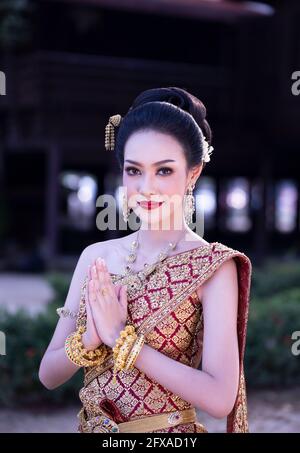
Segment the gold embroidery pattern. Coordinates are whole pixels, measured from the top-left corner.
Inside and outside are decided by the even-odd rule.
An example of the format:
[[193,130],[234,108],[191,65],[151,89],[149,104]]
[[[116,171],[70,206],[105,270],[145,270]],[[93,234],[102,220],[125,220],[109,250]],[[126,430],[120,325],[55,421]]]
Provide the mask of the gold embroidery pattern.
[[[202,306],[195,291],[206,280],[228,259],[235,258],[238,264],[240,289],[239,294],[240,300],[238,318],[238,326],[241,368],[239,389],[235,405],[227,420],[227,432],[248,432],[246,390],[242,364],[243,360],[248,310],[251,264],[247,256],[220,243],[213,243],[171,257],[159,265],[155,272],[145,280],[143,290],[128,297],[128,322],[134,325],[139,333],[145,334],[147,344],[171,358],[193,367],[198,367],[201,361],[203,340],[203,319]],[[111,354],[104,363],[97,367],[84,368],[84,386],[80,391],[79,396],[89,418],[96,416],[101,398],[108,398],[116,404],[124,416],[131,420],[153,414],[191,408],[190,404],[172,393],[137,369],[119,372],[117,376],[118,385],[115,387],[111,385],[113,358]],[[199,422],[167,428],[158,432],[207,432]],[[85,325],[86,317],[84,295],[85,279],[79,308],[78,325]],[[112,274],[113,283],[119,276]]]

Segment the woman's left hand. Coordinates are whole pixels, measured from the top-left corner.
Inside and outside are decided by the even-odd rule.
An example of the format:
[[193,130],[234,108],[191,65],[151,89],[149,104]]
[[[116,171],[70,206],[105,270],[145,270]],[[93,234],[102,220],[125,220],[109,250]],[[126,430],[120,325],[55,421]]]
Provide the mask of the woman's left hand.
[[89,292],[91,303],[91,308],[96,328],[100,337],[105,344],[110,347],[114,347],[116,341],[120,333],[126,327],[127,313],[127,289],[126,285],[114,285],[112,281],[105,262],[102,258],[98,258],[93,264],[91,268],[91,274],[92,278],[89,282]]

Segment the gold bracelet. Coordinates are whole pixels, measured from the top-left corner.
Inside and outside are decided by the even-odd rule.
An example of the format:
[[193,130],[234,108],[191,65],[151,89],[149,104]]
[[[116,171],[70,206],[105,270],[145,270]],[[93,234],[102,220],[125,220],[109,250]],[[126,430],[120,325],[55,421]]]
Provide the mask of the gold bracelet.
[[114,347],[113,348],[113,353],[114,357],[117,357],[120,349],[124,341],[127,336],[135,334],[135,330],[134,326],[130,325],[127,325],[121,332],[118,339],[117,339]]
[[145,342],[145,336],[143,335],[139,335],[134,344],[127,358],[125,365],[125,370],[128,370],[133,368],[139,354]]
[[78,351],[76,351],[74,344],[74,339],[71,334],[66,338],[65,345],[65,350],[66,354],[70,361],[78,366],[86,366],[86,364],[84,360],[79,357]]
[[66,338],[65,343],[65,351],[68,357],[75,365],[87,367],[102,364],[105,359],[108,353],[107,347],[103,344],[99,347],[93,351],[89,351],[85,349],[82,340],[82,335],[86,329],[82,325],[76,331],[72,333]]
[[120,348],[117,356],[114,361],[113,378],[113,384],[116,384],[116,378],[117,372],[122,370],[124,368],[126,361],[128,355],[136,339],[136,334],[132,335],[129,335],[124,341],[124,342]]
[[128,356],[136,340],[136,335],[133,335],[126,338],[123,344],[120,348],[119,353],[116,359],[115,360],[115,364],[117,369],[120,370],[124,367]]
[[101,351],[99,347],[98,358],[93,358],[93,359],[85,357],[80,347],[78,347],[78,340],[74,336],[70,336],[66,341],[65,345],[65,349],[68,357],[72,362],[79,366],[89,367],[101,364],[107,355],[107,351],[101,346]]
[[137,337],[134,326],[128,324],[121,333],[119,337],[116,341],[115,345],[113,348],[114,361],[113,378],[112,382],[115,386],[116,382],[116,378],[117,372],[123,370],[128,356]]
[[98,353],[96,358],[91,358],[88,354],[87,358],[78,345],[78,340],[73,336],[69,336],[71,337],[66,339],[65,348],[68,358],[74,363],[79,366],[89,367],[98,365],[102,363],[107,355],[107,352],[103,345],[98,349]]

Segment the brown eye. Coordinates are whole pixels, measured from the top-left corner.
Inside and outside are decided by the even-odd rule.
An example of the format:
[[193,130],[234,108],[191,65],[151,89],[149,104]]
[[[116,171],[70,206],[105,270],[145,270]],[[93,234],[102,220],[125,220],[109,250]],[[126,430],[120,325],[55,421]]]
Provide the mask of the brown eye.
[[139,170],[134,167],[127,167],[125,170],[128,175],[132,175],[132,176],[136,175],[136,171],[137,173],[138,171]]
[[163,167],[159,169],[159,171],[163,171],[163,176],[166,176],[173,173],[173,170],[171,168],[167,167]]
[[[173,173],[173,171],[171,168],[167,167],[163,167],[158,170],[158,173],[163,176],[166,176]],[[133,167],[126,167],[125,171],[128,175],[133,176],[137,175],[139,172],[139,170],[137,168]]]

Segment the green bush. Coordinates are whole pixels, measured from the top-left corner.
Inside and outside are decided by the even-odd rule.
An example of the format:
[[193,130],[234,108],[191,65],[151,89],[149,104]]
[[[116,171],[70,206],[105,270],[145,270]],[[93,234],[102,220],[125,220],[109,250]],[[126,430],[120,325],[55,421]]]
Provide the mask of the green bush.
[[27,404],[37,404],[53,402],[58,404],[69,402],[78,403],[78,393],[83,384],[83,371],[79,370],[69,381],[54,390],[48,390],[39,382],[38,372],[41,360],[54,332],[58,319],[56,308],[64,305],[71,279],[71,274],[52,273],[45,276],[54,290],[54,298],[46,307],[44,311],[33,318],[23,309],[11,315],[4,310],[0,312],[1,323],[0,330],[4,332],[6,337],[6,355],[0,357],[0,405],[13,406]]
[[33,318],[28,315],[24,310],[20,310],[15,314],[9,314],[3,311],[0,313],[1,321],[1,330],[5,333],[6,339],[6,355],[0,357],[0,374],[1,378],[0,393],[0,405],[11,406],[48,402],[60,403],[64,402],[73,402],[78,403],[78,393],[83,381],[83,373],[81,369],[67,382],[58,388],[50,391],[43,386],[39,380],[38,373],[40,363],[46,349],[52,337],[57,321],[57,314],[50,311],[50,305],[45,312]]
[[299,261],[291,261],[285,262],[273,261],[269,261],[266,265],[261,268],[254,268],[252,278],[251,293],[253,298],[260,297],[266,297],[275,295],[285,290],[293,288],[300,288],[300,266]]
[[51,272],[53,273],[46,274],[46,279],[51,286],[54,291],[55,295],[52,301],[54,305],[60,306],[64,305],[64,302],[67,296],[72,276],[71,274],[67,273],[63,273]]
[[277,295],[266,298],[253,298],[250,303],[250,307],[246,350],[245,357],[245,370],[247,377],[247,385],[250,387],[273,387],[299,385],[300,369],[300,357],[292,355],[291,348],[293,341],[291,338],[293,332],[300,330],[300,288],[293,288],[281,292]]
[[[299,268],[298,264],[277,264],[273,263],[265,269],[258,270],[254,268],[250,305],[246,351],[245,356],[245,371],[247,383],[247,387],[255,388],[299,385],[300,367],[300,356],[292,356],[291,349],[292,342],[291,336],[294,331],[300,330],[300,305]],[[79,400],[78,393],[83,384],[83,371],[79,370],[68,382],[56,389],[49,391],[40,382],[38,376],[39,366],[43,355],[52,337],[58,319],[56,308],[63,305],[68,292],[71,275],[55,273],[46,276],[54,290],[55,296],[44,312],[32,318],[26,311],[21,310],[15,314],[9,314],[3,310],[0,314],[0,330],[6,334],[6,355],[0,357],[0,405],[13,406],[24,404],[59,403],[64,404],[73,402],[77,404]]]

